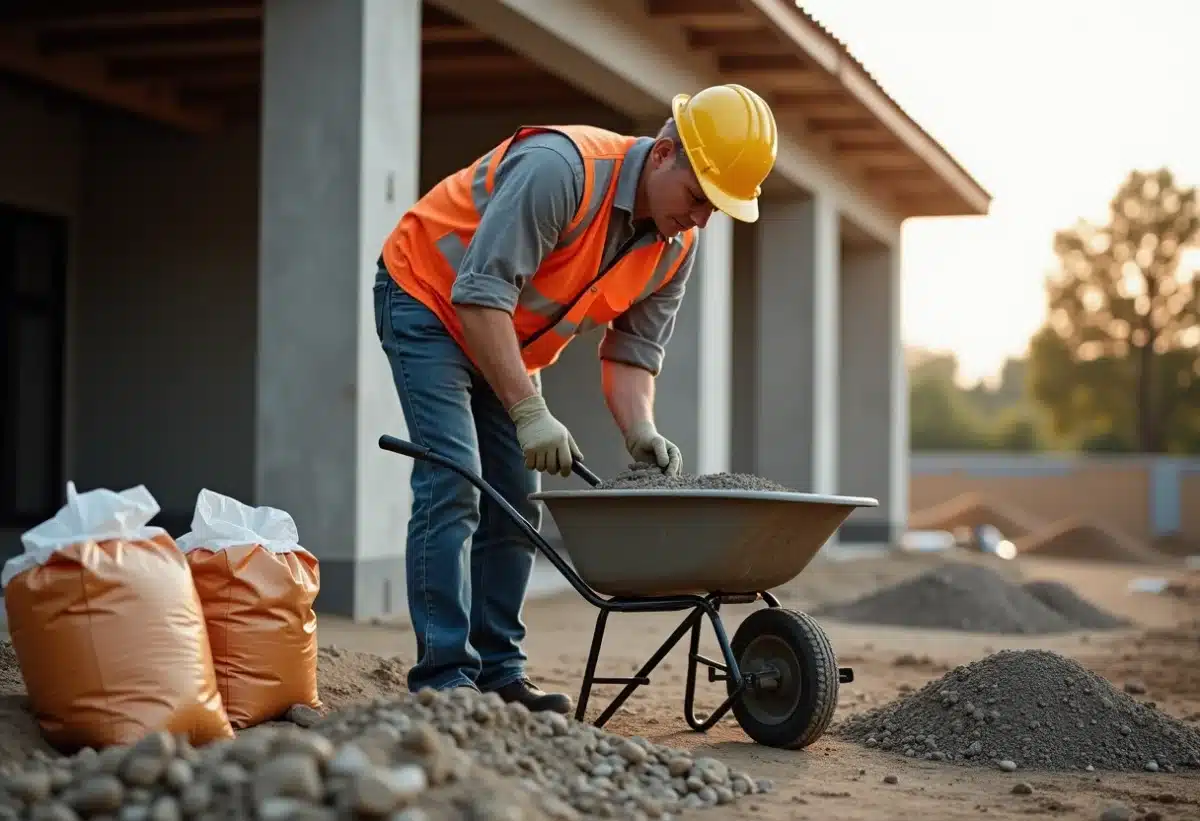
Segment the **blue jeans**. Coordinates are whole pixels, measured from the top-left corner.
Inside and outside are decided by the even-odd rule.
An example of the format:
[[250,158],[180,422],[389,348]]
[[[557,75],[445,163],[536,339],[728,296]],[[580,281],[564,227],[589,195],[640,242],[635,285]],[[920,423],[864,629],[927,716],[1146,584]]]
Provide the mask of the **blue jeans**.
[[[407,532],[406,569],[409,609],[417,642],[418,663],[407,673],[409,690],[473,685],[488,692],[525,677],[526,656],[521,647],[526,631],[520,614],[535,559],[535,548],[506,514],[456,473],[417,459],[411,469],[413,504]],[[527,497],[539,488],[539,474],[526,468],[513,423],[499,399],[435,314],[399,287],[381,265],[373,290],[377,332],[391,367],[410,439],[478,473],[536,527],[540,527],[540,507]]]

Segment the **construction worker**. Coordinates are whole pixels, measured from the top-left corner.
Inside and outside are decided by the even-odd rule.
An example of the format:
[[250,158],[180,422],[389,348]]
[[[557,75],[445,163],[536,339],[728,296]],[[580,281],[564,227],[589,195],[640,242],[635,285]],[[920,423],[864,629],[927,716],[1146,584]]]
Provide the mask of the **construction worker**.
[[[537,528],[540,508],[527,497],[539,488],[539,472],[568,474],[581,453],[567,428],[552,414],[540,392],[540,371],[553,364],[574,335],[605,326],[600,352],[605,400],[631,456],[673,475],[681,470],[681,451],[657,430],[653,414],[654,384],[694,260],[698,233],[716,209],[748,223],[757,219],[759,188],[776,161],[776,125],[765,100],[741,85],[722,85],[673,99],[671,116],[656,138],[626,136],[590,126],[524,127],[467,167],[443,179],[405,214],[385,243],[374,288],[377,331],[392,369],[410,439],[476,471]],[[536,550],[508,516],[457,474],[418,460],[412,465],[412,505],[406,548],[407,591],[419,662],[408,673],[409,689],[472,687],[537,710],[571,711],[570,696],[543,692],[526,677],[521,610]]]

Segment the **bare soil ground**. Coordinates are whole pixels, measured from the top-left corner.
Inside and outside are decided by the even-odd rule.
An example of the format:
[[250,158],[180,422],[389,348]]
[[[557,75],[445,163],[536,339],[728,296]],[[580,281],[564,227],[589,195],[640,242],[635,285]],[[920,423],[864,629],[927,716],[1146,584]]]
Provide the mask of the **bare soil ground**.
[[[1051,773],[1020,769],[1013,773],[910,758],[826,736],[803,751],[779,751],[752,743],[730,717],[705,735],[689,731],[681,716],[687,645],[682,642],[605,728],[724,760],[730,767],[775,782],[774,792],[745,798],[729,806],[686,812],[685,817],[774,821],[835,818],[848,820],[1001,818],[1097,819],[1112,806],[1125,807],[1127,815],[1105,815],[1105,819],[1200,819],[1200,772],[1182,767],[1177,773]],[[958,557],[985,563],[1014,581],[1049,580],[1064,582],[1090,603],[1131,621],[1133,626],[1117,630],[1014,636],[823,622],[843,665],[855,668],[856,681],[842,687],[835,723],[921,686],[957,666],[1002,649],[1041,648],[1068,656],[1170,715],[1200,726],[1200,590],[1193,597],[1128,592],[1129,580],[1150,574],[1183,579],[1183,569],[1022,557],[1007,563],[972,554]],[[336,710],[405,689],[404,672],[414,659],[414,637],[406,625],[365,625],[323,616],[320,625],[320,692],[325,705]],[[597,612],[571,592],[528,603],[525,614],[531,675],[547,689],[563,689],[576,697]],[[846,601],[925,572],[946,560],[936,555],[906,555],[849,562],[819,561],[778,593],[785,607],[811,611],[826,603]],[[600,675],[629,675],[653,652],[682,616],[618,615],[610,618]],[[39,742],[18,675],[0,676],[0,760],[21,754]],[[721,700],[723,684],[706,683],[701,674],[699,709],[711,708]],[[599,687],[593,694],[588,718],[594,719],[619,688]],[[725,623],[730,635],[753,606],[726,607]],[[709,635],[701,652],[716,656],[716,644]],[[1030,786],[1027,794],[1012,793],[1019,782]]]
[[[1117,804],[1129,810],[1128,818],[1200,819],[1200,775],[1195,772],[1119,774],[1095,773],[1055,774],[1022,770],[1012,773],[907,758],[826,737],[803,751],[785,752],[753,744],[730,717],[705,735],[690,732],[681,717],[687,646],[680,644],[606,728],[711,756],[776,784],[774,793],[687,815],[772,821],[834,818],[867,821],[901,818],[1096,818]],[[1007,636],[824,623],[843,666],[854,667],[856,681],[842,687],[836,720],[889,701],[955,667],[1004,648],[1042,648],[1070,656],[1122,688],[1127,686],[1163,711],[1196,724],[1200,716],[1200,601],[1165,595],[1128,593],[1129,580],[1143,575],[1179,575],[1179,569],[1025,558],[992,566],[1015,578],[1063,581],[1090,602],[1135,623],[1130,629],[1037,636]],[[321,624],[322,697],[334,708],[403,686],[402,671],[412,659],[414,641],[407,627],[358,625],[327,618]],[[577,694],[596,612],[572,593],[530,603],[526,610],[531,673],[543,686]],[[843,601],[925,571],[943,560],[927,554],[814,565],[779,593],[785,607],[808,610],[830,601]],[[610,675],[631,675],[677,624],[679,616],[625,615],[611,617],[599,672]],[[593,693],[588,717],[594,719],[619,688],[602,686]],[[699,709],[718,704],[722,685],[702,683]],[[752,606],[727,607],[726,625],[731,634]],[[1012,794],[1020,781],[1033,787],[1029,795]],[[709,638],[701,652],[716,655],[716,643]],[[884,776],[896,776],[897,784],[884,784]]]

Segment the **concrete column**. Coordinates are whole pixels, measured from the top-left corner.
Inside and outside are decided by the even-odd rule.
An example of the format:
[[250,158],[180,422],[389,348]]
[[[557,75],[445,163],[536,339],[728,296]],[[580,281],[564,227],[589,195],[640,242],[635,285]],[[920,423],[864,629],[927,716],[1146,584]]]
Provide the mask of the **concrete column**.
[[845,494],[878,497],[880,507],[856,511],[840,531],[843,542],[895,543],[903,534],[907,520],[909,469],[907,377],[900,334],[901,314],[900,254],[898,247],[873,246],[846,250],[842,267],[840,399],[841,403],[840,490]]
[[731,427],[731,382],[732,307],[731,303],[732,227],[730,217],[716,213],[701,233],[697,256],[667,351],[664,369],[657,379],[655,411],[660,430],[682,449],[685,471],[704,473],[727,470],[729,466]]
[[375,331],[372,292],[377,257],[388,232],[416,198],[419,157],[420,0],[265,0],[256,466],[256,502],[284,508],[295,517],[303,543],[322,560],[322,590],[316,606],[323,611],[368,618],[403,608],[403,552],[409,505],[407,460],[379,451],[375,442],[382,432],[405,435],[400,408]]
[[823,196],[803,201],[763,202],[757,233],[757,293],[755,303],[755,413],[754,420],[755,472],[805,492],[830,493],[838,492],[838,306],[839,228],[837,206]]

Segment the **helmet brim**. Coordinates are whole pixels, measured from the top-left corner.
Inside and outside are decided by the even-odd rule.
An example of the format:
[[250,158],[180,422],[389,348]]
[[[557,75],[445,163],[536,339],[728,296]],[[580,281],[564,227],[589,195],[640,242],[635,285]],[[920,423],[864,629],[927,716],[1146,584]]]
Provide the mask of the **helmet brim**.
[[[714,208],[741,222],[754,223],[759,219],[758,198],[744,199],[728,194],[700,173],[695,173],[697,180],[702,190]],[[678,127],[679,120],[685,106],[690,99],[690,95],[678,94],[672,100],[672,115]],[[680,129],[680,139],[693,170],[698,165],[692,154],[692,150]]]

